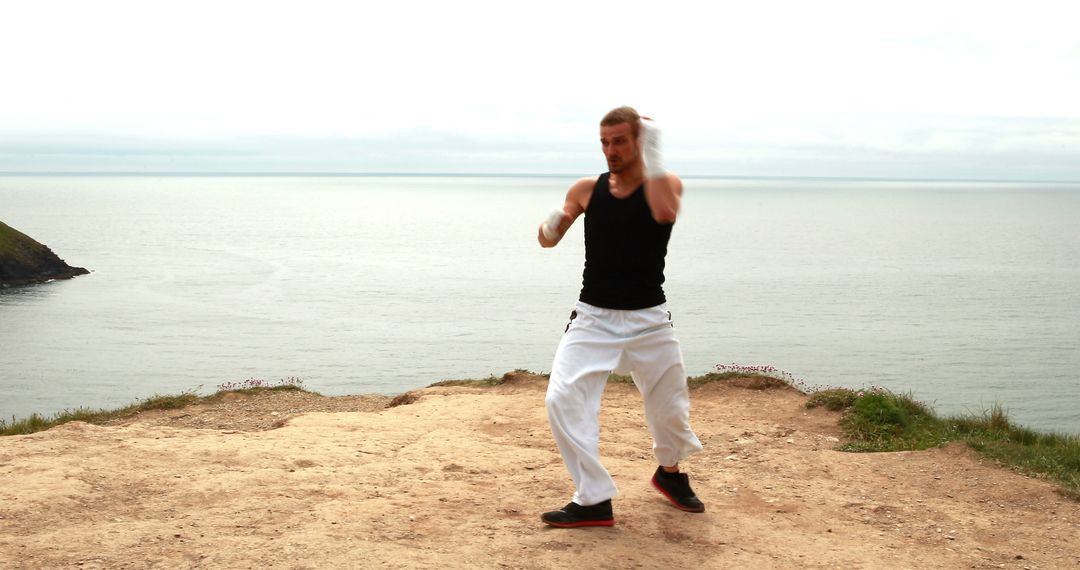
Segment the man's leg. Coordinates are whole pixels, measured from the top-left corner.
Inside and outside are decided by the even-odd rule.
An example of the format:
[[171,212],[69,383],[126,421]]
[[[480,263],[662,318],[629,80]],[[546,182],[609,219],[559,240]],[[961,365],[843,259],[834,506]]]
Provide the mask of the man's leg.
[[564,336],[557,351],[550,378],[546,398],[548,417],[553,435],[568,470],[576,486],[573,501],[585,507],[609,499],[618,494],[615,484],[599,459],[599,413],[602,394],[609,374],[617,362],[619,349],[613,340],[605,338],[586,327],[575,328],[573,324]]
[[[576,317],[564,335],[556,352],[546,396],[546,405],[552,433],[576,488],[572,498],[572,505],[587,507],[606,503],[607,517],[600,517],[610,524],[610,499],[617,494],[617,489],[609,473],[602,465],[599,455],[599,414],[602,394],[610,371],[616,366],[621,350],[619,340],[604,332],[596,324],[602,310],[587,313],[579,306]],[[560,518],[557,512],[544,514],[543,521],[554,524],[549,515]],[[558,524],[558,526],[585,526],[577,524]]]
[[678,508],[692,512],[702,512],[704,507],[690,488],[687,476],[678,472],[678,463],[691,454],[703,448],[689,425],[690,401],[681,351],[670,322],[670,315],[665,309],[653,308],[641,311],[645,333],[634,339],[627,347],[628,357],[633,367],[632,376],[643,397],[647,422],[653,437],[654,454],[660,466],[654,475],[653,484]]

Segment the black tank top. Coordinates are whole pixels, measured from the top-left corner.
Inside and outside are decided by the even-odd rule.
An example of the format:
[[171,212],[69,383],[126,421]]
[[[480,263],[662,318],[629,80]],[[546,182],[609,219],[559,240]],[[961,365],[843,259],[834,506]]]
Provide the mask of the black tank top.
[[580,300],[591,305],[610,309],[631,310],[653,307],[666,301],[663,289],[665,260],[672,224],[660,224],[654,220],[645,196],[644,185],[640,186],[629,196],[623,199],[616,198],[610,193],[609,172],[600,176],[593,190],[585,215],[585,236],[586,256]]

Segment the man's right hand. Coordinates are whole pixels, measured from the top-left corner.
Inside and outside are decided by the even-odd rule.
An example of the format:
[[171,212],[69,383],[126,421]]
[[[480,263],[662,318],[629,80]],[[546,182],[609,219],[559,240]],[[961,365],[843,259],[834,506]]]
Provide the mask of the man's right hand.
[[562,208],[556,208],[551,211],[541,227],[544,234],[549,240],[555,240],[559,238],[566,229],[562,227],[564,222],[568,217]]
[[583,214],[587,208],[592,191],[597,182],[597,176],[581,178],[573,184],[567,193],[565,201],[561,208],[554,208],[538,229],[538,241],[542,247],[547,248],[555,246],[567,232],[577,218]]
[[562,208],[555,208],[550,212],[545,220],[540,226],[538,240],[543,247],[551,247],[557,243],[568,228],[571,222],[570,218]]

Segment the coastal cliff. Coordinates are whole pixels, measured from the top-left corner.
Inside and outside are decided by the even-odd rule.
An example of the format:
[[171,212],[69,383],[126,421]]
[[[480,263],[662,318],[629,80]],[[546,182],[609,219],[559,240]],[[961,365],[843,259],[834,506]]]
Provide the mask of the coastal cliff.
[[260,395],[231,394],[191,407],[150,411],[105,426],[74,421],[46,431],[0,439],[0,568],[489,568],[990,568],[1076,568],[1080,561],[1080,504],[1055,492],[1055,484],[1002,468],[959,443],[916,452],[850,453],[838,450],[845,437],[837,425],[841,413],[806,406],[808,396],[788,387],[757,388],[737,381],[713,382],[692,388],[692,423],[705,448],[682,464],[708,509],[699,515],[673,509],[648,483],[656,466],[639,394],[632,384],[611,382],[603,393],[601,455],[622,492],[614,501],[616,527],[555,530],[540,523],[540,513],[566,504],[574,488],[548,428],[544,403],[547,378],[515,370],[495,385],[434,385],[391,400],[384,396],[322,397],[304,392],[267,392]]
[[66,279],[89,273],[85,268],[70,266],[49,248],[0,221],[0,286],[20,285],[44,282],[55,279]]

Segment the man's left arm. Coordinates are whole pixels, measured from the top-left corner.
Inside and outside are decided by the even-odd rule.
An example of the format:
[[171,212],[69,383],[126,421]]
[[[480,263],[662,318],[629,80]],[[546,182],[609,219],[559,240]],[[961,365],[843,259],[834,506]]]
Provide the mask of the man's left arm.
[[646,199],[655,221],[662,224],[670,224],[675,222],[680,207],[683,188],[681,181],[675,174],[665,173],[664,177],[646,179],[645,184]]
[[674,223],[679,210],[683,188],[681,180],[674,174],[666,171],[660,149],[660,130],[652,120],[643,117],[640,128],[642,158],[645,168],[645,189],[646,199],[654,219],[659,223]]

